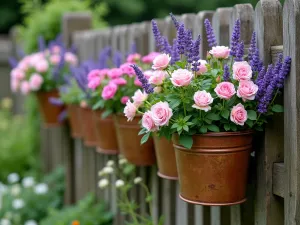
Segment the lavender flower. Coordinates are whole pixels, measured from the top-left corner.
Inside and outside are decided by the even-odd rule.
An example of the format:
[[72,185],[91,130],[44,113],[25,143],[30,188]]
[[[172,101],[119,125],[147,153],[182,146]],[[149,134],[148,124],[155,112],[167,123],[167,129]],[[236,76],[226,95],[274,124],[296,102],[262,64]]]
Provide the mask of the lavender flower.
[[167,54],[171,55],[172,51],[172,47],[169,43],[166,37],[162,37],[162,39],[164,43],[163,52]]
[[214,32],[210,22],[208,19],[207,20],[206,18],[204,22],[207,36],[207,40],[210,48],[211,47],[216,46],[217,44]]
[[59,122],[63,122],[67,117],[68,114],[66,109],[62,111],[58,116],[58,120]]
[[18,46],[17,49],[17,56],[20,58],[24,58],[26,55],[23,49]]
[[283,64],[278,75],[277,82],[277,88],[282,88],[284,84],[284,81],[287,75],[289,74],[291,66],[291,57],[287,56],[285,59]]
[[[107,62],[111,55],[111,52],[112,50],[110,46],[108,46],[104,48],[99,54],[98,60],[99,66],[100,69],[107,68],[108,68]],[[91,59],[90,62],[86,61],[85,63],[89,63],[93,61]]]
[[253,31],[252,36],[249,49],[248,52],[248,60],[251,61],[252,61],[252,56],[253,56],[255,52],[257,47],[256,40],[256,33],[254,32]]
[[266,71],[265,72],[265,67],[263,66],[258,75],[255,81],[255,82],[259,89],[260,89],[261,85],[262,85],[263,81]]
[[11,67],[12,68],[16,68],[18,64],[18,61],[13,57],[9,57],[8,61]]
[[138,79],[142,84],[143,89],[144,89],[147,94],[153,93],[154,91],[153,87],[150,85],[147,79],[137,65],[131,65],[131,66],[135,71],[136,75]]
[[58,81],[59,79],[59,75],[61,71],[65,65],[65,56],[64,58],[65,52],[66,52],[64,48],[62,48],[61,51],[60,55],[61,54],[60,60],[58,64],[54,69],[53,72],[53,76],[54,80]]
[[192,62],[193,60],[192,67],[192,71],[196,72],[198,71],[198,67],[200,64],[199,59],[200,61],[199,51],[201,38],[199,34],[197,38],[193,43],[193,47],[191,52],[192,56]]
[[180,24],[176,18],[171,12],[170,14],[171,18],[177,30],[179,29]]
[[192,32],[191,30],[187,30],[185,33],[185,54],[187,58],[188,63],[192,63],[193,61],[193,45]]
[[261,68],[262,62],[260,59],[259,54],[259,50],[260,49],[256,48],[253,55],[251,56],[252,58],[251,62],[250,60],[250,65],[251,67],[253,72],[259,72]]
[[152,30],[154,37],[157,49],[158,48],[161,52],[161,48],[162,49],[164,45],[164,40],[163,42],[162,36],[160,32],[157,24],[155,20],[150,21],[152,22]]
[[137,52],[137,47],[135,42],[134,40],[131,44],[129,54],[133,54]]
[[43,37],[44,36],[39,36],[38,39],[39,51],[44,51],[46,49],[46,45],[45,40]]
[[230,77],[229,67],[226,63],[224,66],[224,70],[223,79],[225,81],[229,81]]
[[117,51],[114,53],[113,62],[115,67],[120,67],[121,63],[122,65],[122,60],[123,56],[121,52]]
[[62,100],[59,98],[50,97],[48,100],[50,104],[51,103],[53,105],[58,106],[62,106],[64,104]]
[[173,42],[172,50],[171,55],[171,62],[170,62],[172,66],[175,62],[176,62],[180,60],[180,55],[178,49],[177,43],[177,39],[174,39]]
[[239,43],[236,50],[236,56],[235,61],[243,61],[244,59],[244,43],[243,41]]
[[256,99],[260,101],[263,97],[267,88],[268,85],[273,75],[273,65],[269,65],[267,69],[266,73],[265,73],[263,78],[261,78],[263,74],[263,71],[261,70],[259,75],[260,79],[258,84],[257,82],[258,87],[258,91],[256,95]]
[[231,49],[230,54],[231,56],[236,57],[238,52],[238,48],[240,41],[240,20],[238,19],[235,23],[232,34],[231,40],[231,44],[230,49]]
[[185,52],[186,37],[185,32],[184,24],[180,24],[180,25],[177,32],[177,45],[179,54],[184,54]]

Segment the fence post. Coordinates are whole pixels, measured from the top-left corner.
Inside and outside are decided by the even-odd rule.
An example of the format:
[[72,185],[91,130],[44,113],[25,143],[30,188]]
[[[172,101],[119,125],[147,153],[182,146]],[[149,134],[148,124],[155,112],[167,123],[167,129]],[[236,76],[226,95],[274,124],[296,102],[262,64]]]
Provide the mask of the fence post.
[[299,208],[300,194],[299,155],[300,150],[299,139],[299,128],[300,130],[299,117],[300,110],[299,101],[300,95],[299,91],[300,63],[300,52],[299,48],[300,40],[300,0],[286,0],[284,5],[283,22],[283,29],[284,41],[283,45],[284,49],[284,54],[291,56],[292,59],[291,72],[286,81],[284,93],[284,105],[285,109],[284,116],[284,134],[285,142],[284,146],[285,184],[285,201],[284,203],[285,219],[284,225],[293,225],[300,224],[300,213]]
[[215,32],[216,38],[218,45],[223,45],[228,46],[229,44],[229,26],[231,19],[232,8],[218,8],[215,13],[212,20],[213,24],[213,28]]
[[[264,140],[260,140],[261,146],[259,150],[258,148],[256,152],[257,168],[257,182],[256,189],[257,187],[255,210],[255,224],[262,225],[278,225],[283,223],[283,206],[277,197],[273,195],[272,186],[272,174],[273,162],[283,161],[283,136],[282,132],[283,122],[283,117],[280,115],[276,115],[267,125],[265,131]],[[271,46],[282,45],[282,8],[280,2],[276,0],[262,0],[257,3],[255,10],[255,26],[259,50],[264,63],[266,65],[272,62]]]

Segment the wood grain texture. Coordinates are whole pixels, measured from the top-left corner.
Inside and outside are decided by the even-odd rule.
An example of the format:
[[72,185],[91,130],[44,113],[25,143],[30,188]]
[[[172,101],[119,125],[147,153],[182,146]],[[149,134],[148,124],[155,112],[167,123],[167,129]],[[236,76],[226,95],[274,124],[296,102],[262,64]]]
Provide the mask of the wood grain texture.
[[[283,223],[283,215],[281,202],[272,194],[272,170],[274,162],[279,162],[283,160],[283,120],[282,115],[277,115],[266,126],[265,131],[264,140],[261,140],[261,144],[260,149],[256,149],[257,167],[256,203],[255,208],[255,223],[259,225],[278,225]],[[255,14],[255,27],[257,34],[258,45],[260,50],[260,55],[265,65],[271,63],[272,56],[271,53],[271,46],[280,45],[282,44],[282,8],[279,1],[275,0],[262,0],[256,5]]]
[[300,52],[299,48],[300,44],[300,0],[286,0],[284,5],[283,22],[283,28],[284,42],[283,44],[284,54],[291,56],[292,60],[291,71],[285,82],[284,101],[285,112],[284,113],[284,138],[285,142],[284,147],[285,183],[285,201],[284,208],[285,216],[284,225],[295,225],[300,224],[300,173],[299,175],[300,146],[299,142],[300,138],[300,101],[299,103],[300,95],[299,89],[300,81]]
[[231,21],[231,18],[232,8],[228,7],[224,8],[218,8],[215,13],[212,20],[212,25],[216,36],[217,44],[219,45],[223,45],[228,46],[229,42],[229,25]]
[[273,166],[273,173],[272,177],[273,181],[273,194],[274,194],[283,198],[284,198],[284,194],[285,180],[285,170],[284,163],[274,163]]

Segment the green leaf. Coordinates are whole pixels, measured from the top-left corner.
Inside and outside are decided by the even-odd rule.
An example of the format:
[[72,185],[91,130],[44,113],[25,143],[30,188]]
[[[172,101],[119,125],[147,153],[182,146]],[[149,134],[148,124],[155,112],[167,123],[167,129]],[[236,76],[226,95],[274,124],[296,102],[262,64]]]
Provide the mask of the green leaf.
[[140,135],[144,134],[148,132],[147,129],[143,128],[142,128],[138,134],[139,135]]
[[272,111],[275,112],[279,113],[284,111],[284,109],[282,105],[275,104],[274,106],[273,104]]
[[246,123],[251,129],[254,123],[252,120],[247,120]]
[[225,125],[224,123],[224,127],[225,131],[229,131],[230,129],[230,124],[226,123]]
[[110,109],[109,109],[105,111],[104,111],[101,116],[102,119],[104,119],[113,113],[114,112]]
[[254,128],[256,129],[255,130],[259,131],[263,131],[263,128],[259,126],[258,126]]
[[212,71],[211,69],[211,73],[214,77],[215,76],[218,74],[219,70],[217,69],[213,69]]
[[176,129],[179,125],[176,123],[174,123],[171,127],[171,129]]
[[164,220],[165,220],[164,216],[161,216],[159,219],[158,225],[164,225]]
[[236,124],[231,123],[230,126],[231,130],[233,131],[237,131],[237,127]]
[[229,110],[225,109],[222,111],[221,112],[221,116],[226,119],[230,118],[229,117],[229,113],[230,114]]
[[151,202],[153,199],[154,198],[150,195],[148,195],[145,200],[147,201],[145,202]]
[[247,110],[247,115],[248,119],[252,120],[256,120],[257,118],[257,113],[253,110]]
[[188,121],[191,117],[191,115],[187,116],[184,118],[184,121]]
[[143,136],[141,140],[141,144],[142,144],[146,143],[150,136],[150,132],[147,133]]
[[177,64],[180,68],[185,69],[186,63],[187,62],[182,61],[178,61],[177,63],[176,61],[176,66]]
[[179,138],[179,143],[185,147],[189,149],[191,149],[191,148],[193,144],[193,140],[192,136],[185,135],[181,135]]
[[185,131],[189,132],[189,127],[186,125],[184,125],[183,128]]
[[203,133],[207,133],[207,127],[205,126],[201,126],[200,128],[200,132]]
[[92,109],[95,110],[101,108],[105,107],[104,106],[104,102],[102,99],[100,100],[96,103],[93,105]]
[[215,132],[219,132],[220,131],[218,126],[211,124],[209,125],[207,125],[208,130]]
[[212,121],[206,118],[204,120],[207,124],[211,124],[212,122]]
[[213,113],[209,113],[206,115],[206,119],[207,118],[211,120],[216,120],[214,121],[219,120],[220,120],[220,116],[217,114]]
[[172,99],[174,100],[170,101],[170,107],[173,109],[179,106],[181,102],[181,100],[177,99]]

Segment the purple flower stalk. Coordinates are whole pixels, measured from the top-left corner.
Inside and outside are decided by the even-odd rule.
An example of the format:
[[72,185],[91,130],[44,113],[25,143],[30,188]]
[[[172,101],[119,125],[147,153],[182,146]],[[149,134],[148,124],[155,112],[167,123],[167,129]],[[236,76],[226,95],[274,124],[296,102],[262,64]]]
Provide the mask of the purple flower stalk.
[[114,66],[118,68],[122,63],[123,54],[121,52],[117,51],[114,53],[113,60],[113,62]]
[[209,46],[210,47],[216,46],[217,44],[214,32],[210,22],[208,19],[204,19],[206,20],[204,22],[206,31],[207,39]]
[[51,103],[53,105],[58,106],[62,106],[64,104],[62,100],[59,98],[51,97],[48,99],[49,103]]
[[233,30],[231,38],[230,55],[234,57],[236,57],[237,56],[240,42],[240,20],[238,20],[240,19],[236,20]]
[[254,32],[253,31],[252,36],[249,49],[248,52],[248,60],[251,61],[252,61],[252,57],[254,54],[256,50],[257,45],[256,42],[256,33]]
[[44,36],[39,36],[38,39],[39,51],[44,51],[46,49],[46,45],[45,40],[43,37]]
[[171,55],[171,65],[172,65],[176,62],[180,60],[180,55],[178,49],[177,43],[177,39],[174,39],[173,42],[172,50]]
[[133,54],[137,52],[137,47],[135,42],[134,40],[131,44],[130,50],[129,54]]
[[171,12],[170,14],[171,18],[173,22],[173,23],[178,31],[180,24],[176,18]]
[[65,57],[64,57],[66,50],[62,47],[60,55],[61,55],[60,60],[58,64],[54,69],[53,72],[53,76],[54,80],[58,81],[59,79],[59,75],[61,71],[65,65]]
[[261,86],[263,82],[263,81],[266,71],[265,72],[265,67],[263,66],[258,75],[255,81],[255,84],[258,86],[259,90]]
[[11,67],[12,68],[16,68],[18,65],[18,61],[13,57],[9,57],[8,61]]
[[251,56],[252,58],[251,62],[250,60],[250,65],[252,69],[253,72],[259,72],[261,68],[262,64],[262,60],[261,62],[259,55],[259,50],[260,49],[256,48],[253,55]]
[[63,122],[67,117],[68,114],[66,109],[62,111],[58,116],[58,120],[59,122]]
[[157,24],[155,20],[150,21],[152,22],[152,30],[154,37],[157,49],[158,48],[161,52],[161,48],[162,49],[164,45],[164,40],[163,42],[162,36],[160,32]]
[[162,37],[162,39],[164,43],[163,52],[167,54],[171,55],[172,51],[172,47],[169,43],[166,37]]
[[[99,54],[98,60],[99,66],[100,69],[107,68],[108,68],[108,66],[107,62],[111,55],[112,50],[110,46],[108,46],[104,48]],[[91,66],[92,60],[89,61],[91,62],[90,64]],[[86,61],[85,63],[90,63]]]
[[239,43],[236,50],[236,56],[235,61],[244,61],[244,43],[243,41]]
[[200,44],[201,38],[199,34],[197,38],[193,43],[193,47],[191,52],[192,58],[192,71],[197,72],[198,70],[198,68],[200,64],[199,60],[200,60],[199,52],[200,46]]
[[150,85],[147,79],[137,65],[131,65],[131,66],[135,71],[136,75],[138,79],[142,84],[143,89],[144,89],[147,94],[153,93],[154,91],[153,87]]
[[188,63],[192,63],[193,61],[193,45],[192,32],[191,30],[187,30],[185,33],[185,54],[187,58]]
[[177,31],[177,45],[179,54],[181,54],[181,55],[185,53],[186,36],[185,31],[184,24],[180,24],[180,25]]
[[258,87],[258,91],[256,95],[256,99],[258,99],[260,101],[263,97],[267,88],[268,85],[273,75],[273,65],[269,65],[266,72],[263,77],[264,78],[261,78],[263,73],[262,73],[263,71],[261,70],[259,75],[260,79],[259,83],[257,83]]
[[282,88],[284,84],[284,81],[288,74],[289,74],[291,66],[291,57],[287,56],[284,61],[284,64],[283,62],[281,69],[280,67],[280,71],[278,75],[277,82],[277,88]]
[[230,74],[229,67],[226,63],[224,66],[223,80],[225,81],[229,81],[230,77]]

